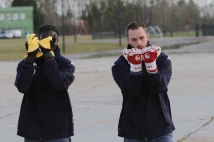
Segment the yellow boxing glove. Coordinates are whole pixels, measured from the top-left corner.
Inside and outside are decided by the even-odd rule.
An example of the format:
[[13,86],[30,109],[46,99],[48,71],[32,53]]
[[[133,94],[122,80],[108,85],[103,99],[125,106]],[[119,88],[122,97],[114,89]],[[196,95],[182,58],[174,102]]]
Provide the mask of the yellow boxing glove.
[[35,59],[37,53],[39,49],[39,43],[38,36],[37,38],[35,34],[30,34],[30,35],[26,44],[25,45],[28,52],[26,59],[25,57],[26,61],[26,62],[33,63]]
[[48,60],[48,59],[56,57],[55,56],[53,51],[51,51],[51,48],[53,44],[54,44],[52,40],[52,37],[49,36],[49,37],[43,39],[39,41],[39,46],[43,53],[44,60]]

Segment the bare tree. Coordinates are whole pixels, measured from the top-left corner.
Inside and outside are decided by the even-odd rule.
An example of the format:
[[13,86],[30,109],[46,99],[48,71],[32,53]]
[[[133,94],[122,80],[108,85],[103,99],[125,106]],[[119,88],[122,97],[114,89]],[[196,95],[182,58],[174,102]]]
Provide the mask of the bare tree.
[[3,8],[11,6],[11,4],[13,0],[0,0],[0,7]]
[[213,19],[214,17],[214,5],[212,2],[211,4],[207,2],[209,1],[205,0],[203,2],[205,3],[203,7],[201,7],[200,11],[201,9],[201,16],[204,23],[209,24],[207,23],[211,24],[212,23],[213,25],[214,21]]
[[38,0],[38,2],[37,0],[40,11],[42,11],[43,12],[45,17],[44,20],[44,24],[52,24],[57,26],[62,24],[61,23],[60,17],[57,10],[59,5],[59,1],[55,0]]

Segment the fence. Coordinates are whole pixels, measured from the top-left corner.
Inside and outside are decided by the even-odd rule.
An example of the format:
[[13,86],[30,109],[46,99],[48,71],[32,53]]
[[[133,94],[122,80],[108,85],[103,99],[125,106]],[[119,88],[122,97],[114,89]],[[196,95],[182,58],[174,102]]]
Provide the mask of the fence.
[[115,32],[111,31],[109,32],[99,32],[92,34],[92,38],[93,40],[96,39],[100,39],[113,38],[117,38],[117,36]]
[[[92,38],[93,40],[96,39],[104,39],[115,38],[119,38],[119,34],[113,31],[108,31],[110,32],[97,32],[92,34]],[[154,26],[156,27],[150,26],[147,28],[147,31],[151,36],[156,37],[162,37],[163,35],[163,33],[159,27],[160,26]],[[123,32],[121,34],[122,37],[126,37],[124,30],[125,32],[125,28],[122,28],[121,32],[122,30]]]
[[214,36],[214,25],[212,24],[202,24],[201,27],[203,37],[204,36]]
[[[214,36],[214,24],[204,24],[200,25],[196,24],[195,29],[195,36],[197,37],[202,34],[202,36]],[[118,33],[113,31],[108,31],[110,32],[99,32],[92,34],[92,38],[93,40],[96,39],[104,39],[115,38],[119,38],[119,37]],[[164,36],[164,35],[161,29],[157,26],[153,27],[154,26],[151,26],[147,27],[147,32],[150,33],[151,37],[160,37]],[[123,32],[122,33],[121,37],[126,37],[125,33]],[[172,38],[173,36],[173,31],[170,31],[170,34]],[[125,31],[124,28],[122,31]]]

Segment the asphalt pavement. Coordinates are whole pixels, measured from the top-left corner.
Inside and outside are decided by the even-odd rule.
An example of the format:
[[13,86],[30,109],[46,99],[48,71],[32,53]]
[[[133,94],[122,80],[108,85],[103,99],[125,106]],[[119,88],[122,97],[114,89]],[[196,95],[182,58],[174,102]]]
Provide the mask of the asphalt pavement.
[[[168,54],[172,61],[173,74],[169,86],[169,96],[171,103],[172,114],[176,129],[173,133],[174,141],[185,142],[214,142],[214,93],[213,89],[214,79],[214,68],[213,64],[214,56],[214,37],[189,37],[187,38],[155,38],[151,39],[151,44],[163,47],[162,51]],[[111,67],[114,62],[122,52],[122,50],[117,50],[80,54],[71,54],[65,56],[75,63],[76,69],[75,74],[76,78],[74,82],[69,88],[69,92],[74,114],[74,135],[71,142],[121,142],[124,140],[117,136],[117,127],[122,104],[122,96],[120,91],[113,79],[111,73]],[[17,65],[19,61],[15,60],[16,61],[2,61],[0,69],[0,142],[24,142],[23,138],[16,135],[18,118],[21,102],[23,95],[17,91],[14,85]]]

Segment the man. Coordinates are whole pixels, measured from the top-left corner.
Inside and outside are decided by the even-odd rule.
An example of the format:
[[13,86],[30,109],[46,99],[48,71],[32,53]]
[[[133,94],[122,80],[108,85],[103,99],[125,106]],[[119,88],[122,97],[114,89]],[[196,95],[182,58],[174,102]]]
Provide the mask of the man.
[[121,90],[123,97],[122,109],[121,112],[118,127],[118,136],[124,137],[124,142],[142,142],[146,141],[155,142],[172,142],[172,132],[175,128],[172,119],[170,107],[170,102],[167,93],[168,88],[167,87],[171,77],[172,71],[170,58],[165,54],[160,51],[160,47],[151,46],[149,42],[149,35],[146,31],[146,27],[143,23],[139,22],[132,22],[127,26],[126,31],[127,36],[126,40],[128,44],[127,48],[123,52],[123,56],[119,57],[112,67],[112,74],[115,81]]
[[26,46],[28,52],[27,57],[18,64],[15,85],[19,91],[24,94],[22,102],[18,124],[18,130],[17,135],[21,136],[25,138],[25,142],[71,142],[70,137],[74,135],[73,131],[73,118],[72,109],[68,92],[68,88],[74,80],[74,75],[75,67],[73,63],[69,60],[64,57],[60,55],[60,49],[58,45],[58,31],[56,27],[52,25],[44,25],[39,28],[38,34],[39,40],[33,33],[29,37]]

